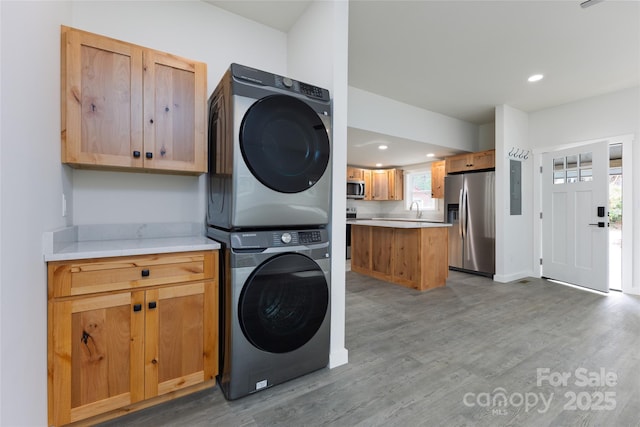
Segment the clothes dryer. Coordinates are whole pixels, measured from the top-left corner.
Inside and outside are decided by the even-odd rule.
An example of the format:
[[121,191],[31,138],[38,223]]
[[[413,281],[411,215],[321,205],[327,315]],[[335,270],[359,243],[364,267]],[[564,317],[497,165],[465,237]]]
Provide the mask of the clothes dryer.
[[262,390],[327,366],[329,359],[330,333],[330,266],[328,233],[326,229],[230,232],[209,227],[207,233],[209,237],[221,243],[220,314],[220,362],[218,380],[225,397],[231,400]]
[[331,185],[331,104],[328,90],[284,77],[236,64],[232,64],[209,99],[209,165],[207,221],[209,225],[225,229],[285,228],[289,227],[326,225],[329,221]]

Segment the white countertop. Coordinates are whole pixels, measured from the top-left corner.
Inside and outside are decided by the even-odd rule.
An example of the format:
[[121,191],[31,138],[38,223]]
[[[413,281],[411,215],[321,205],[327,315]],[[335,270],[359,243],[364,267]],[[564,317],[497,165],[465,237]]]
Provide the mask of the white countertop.
[[359,225],[383,227],[396,228],[430,228],[451,227],[452,225],[448,223],[432,222],[421,221],[401,220],[377,220],[348,220],[347,223],[352,224]]
[[[176,252],[183,252],[220,249],[220,244],[198,233],[201,227],[190,224],[176,226],[172,225],[142,225],[92,226],[70,227],[52,232],[45,233],[43,237],[43,249],[44,261],[56,261],[95,258],[141,255]],[[194,235],[188,235],[191,230]]]

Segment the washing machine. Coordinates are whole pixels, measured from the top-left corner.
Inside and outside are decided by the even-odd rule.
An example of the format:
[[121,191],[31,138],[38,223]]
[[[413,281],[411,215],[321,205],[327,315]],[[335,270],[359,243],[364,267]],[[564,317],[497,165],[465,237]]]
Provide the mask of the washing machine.
[[220,284],[220,349],[218,381],[226,399],[233,400],[328,366],[330,341],[330,264],[328,231],[324,229],[298,229],[271,231],[229,231],[209,227],[207,233],[209,237],[221,243]]
[[209,165],[207,221],[209,225],[224,229],[305,227],[326,225],[329,221],[331,188],[331,103],[328,90],[281,76],[237,64],[232,64],[209,99]]

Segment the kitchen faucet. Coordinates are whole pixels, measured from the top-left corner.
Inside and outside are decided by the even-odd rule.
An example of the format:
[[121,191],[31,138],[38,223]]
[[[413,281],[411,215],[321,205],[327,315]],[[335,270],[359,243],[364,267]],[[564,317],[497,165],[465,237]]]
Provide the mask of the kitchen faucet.
[[417,201],[413,201],[410,206],[410,209],[408,210],[412,211],[413,210],[413,206],[415,203],[417,212],[416,213],[416,219],[418,219],[422,217],[422,212],[421,212],[419,203]]

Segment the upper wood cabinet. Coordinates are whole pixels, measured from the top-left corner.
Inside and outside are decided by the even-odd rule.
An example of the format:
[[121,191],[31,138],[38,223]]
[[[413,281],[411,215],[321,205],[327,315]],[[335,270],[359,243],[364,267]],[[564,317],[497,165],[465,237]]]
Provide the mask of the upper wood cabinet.
[[372,200],[372,171],[370,170],[363,170],[365,186],[365,196],[363,200],[368,201]]
[[62,26],[61,49],[61,116],[62,162],[75,167],[111,169],[137,169],[176,173],[197,174],[207,172],[206,115],[206,64],[194,61],[102,36]]
[[445,159],[446,173],[452,173],[488,169],[495,168],[495,149],[472,153],[467,153],[448,157]]
[[388,169],[384,170],[371,170],[371,200],[377,201],[392,200],[403,200],[404,192],[403,171],[399,169]]
[[365,169],[353,167],[351,166],[347,166],[347,180],[364,180],[365,178],[364,173],[365,175]]
[[445,160],[441,161],[436,161],[431,164],[431,186],[432,190],[431,195],[432,198],[440,199],[444,198],[445,193],[444,188],[445,166]]

